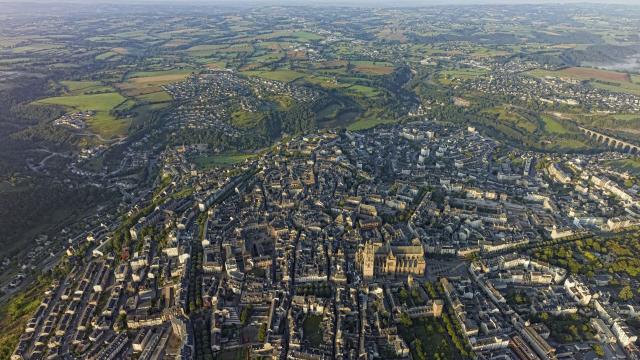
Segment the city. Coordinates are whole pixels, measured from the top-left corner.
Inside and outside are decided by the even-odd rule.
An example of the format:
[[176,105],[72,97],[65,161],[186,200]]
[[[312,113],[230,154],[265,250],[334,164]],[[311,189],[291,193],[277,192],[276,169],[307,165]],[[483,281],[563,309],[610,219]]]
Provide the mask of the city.
[[640,140],[640,70],[636,57],[640,52],[640,7],[604,4],[410,7],[257,7],[159,6],[100,4],[26,14],[29,5],[6,3],[0,39],[0,149],[7,149],[0,157],[0,271],[0,359],[555,359],[639,359],[640,307]]

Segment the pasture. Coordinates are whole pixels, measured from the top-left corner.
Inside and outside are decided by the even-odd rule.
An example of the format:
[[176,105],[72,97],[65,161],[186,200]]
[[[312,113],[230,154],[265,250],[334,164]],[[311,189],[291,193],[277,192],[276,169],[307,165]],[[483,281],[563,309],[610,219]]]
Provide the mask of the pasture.
[[110,112],[121,104],[128,100],[117,92],[110,93],[83,95],[75,95],[55,97],[48,98],[36,101],[35,104],[52,105],[58,105],[63,106],[71,111],[94,111],[95,115],[88,122],[89,129],[104,139],[107,139],[126,135],[130,121],[125,119],[116,119]]

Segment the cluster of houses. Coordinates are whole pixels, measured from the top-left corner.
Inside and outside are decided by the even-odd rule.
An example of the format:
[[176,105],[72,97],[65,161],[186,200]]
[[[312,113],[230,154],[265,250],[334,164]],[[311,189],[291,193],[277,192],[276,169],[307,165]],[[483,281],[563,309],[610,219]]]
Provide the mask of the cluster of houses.
[[[475,68],[491,68],[491,76],[475,78],[467,81],[462,79],[460,83],[466,90],[475,91],[499,95],[513,96],[526,101],[534,101],[548,104],[578,106],[585,106],[603,112],[630,112],[637,113],[640,109],[640,97],[630,93],[614,92],[596,87],[575,79],[561,76],[550,75],[538,78],[527,74],[526,71],[533,69],[531,64],[514,66],[513,61],[505,64],[497,64],[489,60],[476,60],[477,63],[469,65]],[[535,68],[544,68],[540,64]]]
[[252,126],[239,114],[246,114],[255,113],[274,106],[278,99],[286,98],[293,102],[300,103],[310,102],[319,96],[315,90],[278,81],[265,79],[257,77],[246,77],[233,70],[225,69],[221,70],[212,70],[199,74],[192,75],[185,80],[165,86],[165,90],[180,104],[169,116],[169,121],[165,128],[170,129],[215,130],[229,137],[240,137],[241,129]]
[[91,111],[81,112],[68,113],[53,121],[53,124],[57,126],[66,126],[75,129],[84,129],[86,126],[86,121],[90,119],[95,115],[95,112]]

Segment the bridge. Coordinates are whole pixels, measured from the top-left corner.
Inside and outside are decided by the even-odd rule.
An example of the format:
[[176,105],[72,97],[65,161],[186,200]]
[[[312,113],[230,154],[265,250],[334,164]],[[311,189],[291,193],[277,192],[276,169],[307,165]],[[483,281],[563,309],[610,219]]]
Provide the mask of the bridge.
[[640,146],[635,145],[612,137],[587,128],[579,127],[580,130],[591,138],[597,141],[622,152],[626,152],[631,154],[640,155]]

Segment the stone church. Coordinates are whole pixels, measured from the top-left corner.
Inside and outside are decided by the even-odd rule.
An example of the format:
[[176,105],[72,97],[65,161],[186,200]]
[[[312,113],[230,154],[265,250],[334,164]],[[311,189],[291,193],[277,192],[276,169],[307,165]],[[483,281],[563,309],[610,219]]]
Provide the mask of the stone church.
[[421,276],[425,273],[426,263],[424,256],[424,250],[418,241],[411,245],[392,245],[387,242],[367,242],[356,254],[356,265],[365,279],[369,279],[392,275],[402,275],[411,274]]

